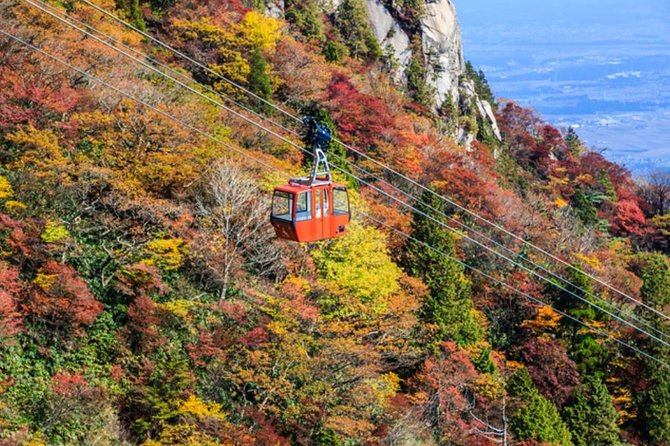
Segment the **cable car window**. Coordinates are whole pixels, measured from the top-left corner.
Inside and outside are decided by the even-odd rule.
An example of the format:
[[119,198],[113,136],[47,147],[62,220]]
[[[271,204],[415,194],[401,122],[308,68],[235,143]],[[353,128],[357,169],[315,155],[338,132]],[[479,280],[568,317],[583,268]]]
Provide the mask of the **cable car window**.
[[347,192],[345,188],[341,187],[337,187],[333,189],[333,195],[334,215],[341,215],[349,213],[349,204]]
[[291,212],[293,199],[293,195],[289,193],[281,191],[275,191],[273,198],[272,207],[272,217],[289,221],[291,221]]
[[324,196],[323,215],[326,216],[328,215],[329,209],[329,192],[328,188],[323,190]]
[[321,218],[322,216],[322,193],[320,190],[316,190],[315,193],[315,212],[316,218]]
[[305,220],[311,219],[311,193],[310,191],[298,194],[296,202],[296,221]]

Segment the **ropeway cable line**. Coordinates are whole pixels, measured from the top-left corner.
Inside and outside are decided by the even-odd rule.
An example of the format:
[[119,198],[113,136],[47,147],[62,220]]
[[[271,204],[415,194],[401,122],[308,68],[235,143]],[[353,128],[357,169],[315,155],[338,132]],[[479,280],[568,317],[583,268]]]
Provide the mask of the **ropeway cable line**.
[[[245,116],[231,109],[225,105],[205,95],[193,88],[164,73],[152,66],[115,47],[109,43],[74,25],[67,20],[41,7],[30,0],[23,0],[69,26],[74,28],[134,61],[140,64],[210,102],[228,111],[249,123],[269,133],[287,143],[311,155],[301,146]],[[621,317],[621,310],[598,296],[591,295],[595,298],[616,309],[617,313],[610,312],[585,298],[543,276],[508,257],[499,253],[478,241],[460,233],[463,237],[513,265],[520,268],[552,286],[565,292],[601,312],[630,327],[664,345],[670,347],[670,344],[636,325],[629,322]],[[361,178],[352,175],[358,181],[407,208],[413,211],[419,211],[408,203],[398,199],[385,191]],[[634,315],[626,314],[648,328],[662,336],[668,338],[667,334],[654,327],[643,320],[637,319]],[[423,214],[427,217],[448,230],[458,232],[444,223],[427,214]],[[351,174],[336,166],[335,167],[347,176]],[[563,279],[570,286],[574,288],[578,287]],[[36,0],[40,3],[45,4],[40,0]]]
[[[342,146],[372,162],[407,182],[451,205],[480,221],[502,232],[550,259],[561,264],[571,270],[584,274],[599,284],[619,295],[670,321],[670,317],[656,309],[618,289],[598,277],[580,269],[542,248],[508,230],[504,227],[490,220],[446,197],[377,160],[352,146],[338,139],[333,139]],[[186,60],[245,93],[256,100],[258,100],[297,122],[301,122],[300,118],[233,81],[180,51],[156,38],[88,0],[79,0],[91,7],[138,33],[171,52]]]
[[[271,170],[283,172],[283,170],[273,166],[214,136],[183,121],[171,114],[152,105],[80,68],[76,67],[68,62],[0,28],[0,33],[27,47],[34,52],[41,54],[54,61],[90,79],[95,82],[120,94],[164,116],[180,125],[225,147]],[[612,340],[621,345],[657,363],[662,366],[670,368],[670,364],[622,340],[599,328],[585,323],[571,315],[552,307],[540,299],[527,293],[464,262],[443,252],[384,222],[379,220],[364,212],[359,211],[360,214],[372,221],[391,230],[408,239],[416,242],[476,273],[516,293],[537,304],[551,308],[559,314],[581,325],[586,328]]]

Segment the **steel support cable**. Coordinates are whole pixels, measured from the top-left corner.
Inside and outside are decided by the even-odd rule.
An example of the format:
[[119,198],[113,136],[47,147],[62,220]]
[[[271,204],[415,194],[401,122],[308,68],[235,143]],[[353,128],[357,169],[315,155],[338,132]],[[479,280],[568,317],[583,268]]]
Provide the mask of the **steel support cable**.
[[[472,211],[452,200],[438,193],[398,171],[373,158],[362,151],[334,137],[334,140],[346,148],[399,177],[410,184],[414,185],[482,222],[504,233],[545,256],[572,270],[583,274],[617,294],[670,321],[669,316],[620,290],[589,272],[583,271],[571,264],[540,247],[508,230],[504,227]],[[115,15],[88,0],[79,0],[84,3],[150,40],[222,80],[269,106],[297,122],[301,122],[300,118],[269,101],[257,95],[241,85],[212,70],[205,65]]]
[[[457,231],[439,220],[417,209],[410,204],[397,198],[374,185],[346,171],[338,166],[333,166],[341,172],[351,177],[413,211],[417,212],[432,220],[439,225],[452,232],[459,234],[464,238],[518,267],[554,287],[565,292],[592,307],[612,317],[621,323],[630,327],[666,346],[670,347],[670,344],[618,315],[607,310],[566,288],[559,285],[545,277],[474,239]],[[67,20],[41,7],[30,0],[23,0],[69,26],[74,28],[134,61],[140,64],[208,101],[221,107],[249,123],[269,133],[287,143],[310,155],[310,152],[279,134],[257,122],[231,109],[224,104],[213,99],[141,60],[125,52],[85,30],[78,27]],[[653,327],[652,331],[663,333]],[[42,4],[41,0],[36,0]]]
[[[180,125],[225,147],[271,170],[287,173],[287,172],[255,157],[221,139],[214,136],[183,121],[171,114],[154,106],[82,69],[77,67],[62,59],[0,28],[0,33],[27,47],[33,51],[43,55],[68,68],[120,94],[164,116]],[[503,281],[492,276],[415,238],[408,234],[381,221],[362,211],[358,212],[370,220],[382,225],[399,234],[425,246],[437,253],[482,276],[540,305],[548,306],[561,315],[585,327],[613,340],[621,345],[666,367],[670,367],[667,363],[631,345],[596,327],[591,326],[570,315],[552,307],[539,299],[512,286]]]
[[[187,88],[192,92],[219,106],[263,130],[269,132],[276,137],[281,138],[284,142],[304,151],[303,147],[264,127],[218,102],[213,100],[189,86],[158,70],[154,67],[120,50],[109,43],[72,24],[68,20],[46,10],[30,0],[23,0],[44,12],[79,31],[93,38],[132,60],[177,83],[183,88]],[[642,325],[661,336],[670,339],[670,335],[658,329],[643,319],[638,318],[633,314],[624,311],[613,303],[580,287],[529,259],[525,258],[522,260],[531,264],[534,268],[538,268],[552,277],[575,289],[588,295],[617,312],[619,316],[623,315]],[[350,165],[379,181],[385,183],[410,199],[424,204],[434,212],[454,222],[460,226],[514,255],[518,254],[513,250],[451,216],[420,200],[396,186],[357,165],[350,163]],[[56,9],[60,14],[87,27],[110,41],[119,43],[116,39]],[[127,49],[148,60],[153,61],[166,68],[175,71],[138,50],[122,44]],[[506,260],[511,261],[511,259],[467,236],[466,239],[483,247],[492,253]],[[537,277],[551,285],[556,286],[549,278],[538,274],[534,271],[524,268]],[[277,125],[274,121],[265,118],[233,100],[229,100],[237,105],[271,123]],[[562,287],[558,287],[575,297],[581,298],[574,293]],[[178,75],[190,82],[193,80],[177,72]],[[456,233],[456,230],[441,223],[451,231]],[[35,0],[43,5],[48,5],[40,0]],[[348,162],[342,157],[336,156],[343,161]],[[409,207],[409,202],[403,204]],[[218,93],[210,89],[211,93]],[[369,186],[373,186],[369,183],[365,182]],[[521,266],[517,262],[515,266]],[[354,177],[361,182],[360,178]],[[601,307],[596,307],[602,311]]]

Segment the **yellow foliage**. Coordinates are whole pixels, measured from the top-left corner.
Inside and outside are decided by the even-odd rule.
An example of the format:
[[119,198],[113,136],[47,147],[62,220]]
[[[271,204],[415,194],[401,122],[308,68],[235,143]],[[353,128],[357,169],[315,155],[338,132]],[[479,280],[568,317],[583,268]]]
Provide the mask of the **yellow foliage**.
[[659,214],[652,217],[651,222],[659,231],[661,235],[666,236],[670,236],[670,214]]
[[264,175],[259,182],[258,186],[261,191],[270,192],[274,190],[274,188],[283,184],[286,183],[286,176],[282,173],[274,170]]
[[491,344],[485,340],[481,340],[463,347],[464,350],[467,354],[469,358],[475,358],[479,356],[484,349],[491,349]]
[[472,385],[474,391],[479,395],[491,400],[501,397],[505,394],[505,387],[503,381],[497,376],[485,373],[479,375]]
[[38,273],[32,282],[34,285],[45,290],[47,290],[57,282],[58,276],[57,274],[48,274]]
[[381,313],[387,305],[386,298],[400,290],[399,280],[401,276],[401,270],[390,258],[383,234],[375,228],[362,226],[354,222],[350,226],[347,236],[336,240],[313,254],[322,280],[331,291],[343,299],[349,299],[350,310],[356,311],[367,310],[373,313]]
[[[246,83],[249,74],[251,70],[249,63],[240,52],[229,48],[222,47],[218,51],[224,63],[210,65],[210,69],[220,75],[237,83]],[[228,82],[217,80],[214,84],[215,89],[225,92],[236,92],[235,87],[231,86]]]
[[627,392],[619,396],[613,398],[613,402],[616,404],[628,404],[632,402],[633,400],[630,394],[630,392]]
[[38,434],[32,438],[21,443],[21,446],[45,446],[47,445],[46,440],[41,434]]
[[156,305],[181,318],[187,319],[190,309],[196,306],[196,302],[184,299],[179,299],[172,301],[161,304]]
[[182,424],[168,425],[161,431],[156,440],[148,440],[141,444],[141,446],[212,446],[231,445],[235,443],[227,442],[221,443],[206,433],[200,428],[194,425],[181,423]]
[[244,17],[241,23],[237,26],[237,30],[241,38],[247,42],[250,47],[265,51],[274,51],[277,43],[281,35],[281,22],[276,19],[265,16],[255,10],[250,10]]
[[505,366],[510,369],[520,370],[520,369],[524,368],[523,364],[519,363],[521,362],[510,360],[509,360],[505,362]]
[[578,252],[575,256],[575,257],[591,268],[597,271],[601,271],[602,269],[602,265],[600,261],[597,257],[593,256],[587,256],[583,254],[579,253]]
[[299,291],[303,295],[307,294],[310,290],[310,286],[308,282],[305,278],[298,276],[288,276],[282,283],[282,288],[286,287],[293,288]]
[[17,213],[23,210],[27,209],[27,205],[22,202],[14,200],[8,200],[4,205],[7,211],[13,213]]
[[173,271],[177,270],[181,267],[183,260],[183,247],[184,241],[179,238],[174,238],[172,239],[159,239],[151,241],[145,246],[145,250],[151,257],[148,259],[144,260],[144,263],[150,265],[154,265],[166,271]]
[[218,420],[224,420],[226,416],[221,410],[222,405],[214,402],[204,402],[194,395],[190,395],[188,399],[179,403],[178,408],[181,413],[193,415],[199,418],[208,418]]
[[[152,192],[160,196],[180,190],[197,180],[213,159],[219,157],[223,149],[213,142],[191,134],[180,126],[176,126],[167,118],[129,101],[122,101],[114,113],[105,115],[97,112],[75,114],[72,119],[77,125],[82,138],[80,149],[76,153],[82,167],[92,170],[96,178],[101,177],[110,183],[113,188],[130,198],[139,197]],[[198,117],[198,124],[205,128],[220,127],[218,115],[214,116],[210,107],[193,101],[166,105],[165,111],[190,121],[194,115]],[[137,129],[143,129],[142,137],[138,136]]]
[[197,40],[206,46],[215,47],[222,45],[225,41],[226,33],[221,27],[211,22],[210,17],[204,17],[197,21],[194,21],[178,19],[173,20],[172,24],[175,30],[181,30],[183,33],[183,37],[188,39]]
[[281,322],[275,321],[273,321],[269,323],[268,322],[267,327],[268,331],[278,336],[282,336],[286,334],[287,330],[285,326]]
[[13,196],[14,192],[11,184],[5,177],[0,175],[0,199],[5,199]]
[[[478,326],[483,328],[485,331],[489,329],[490,324],[489,320],[485,313],[479,310],[475,309],[470,309],[470,313],[472,320],[476,322]],[[486,346],[490,346],[487,342]]]
[[587,325],[593,329],[602,330],[607,327],[606,326],[605,322],[601,321],[594,320],[589,323]]
[[61,148],[57,136],[50,130],[40,130],[30,125],[5,135],[7,140],[21,149],[21,154],[18,160],[12,164],[12,168],[20,170],[30,167],[36,169],[36,176],[41,178],[52,177],[60,178],[61,181],[65,181],[66,177],[62,175],[68,167],[68,161]]
[[70,233],[65,227],[64,225],[60,225],[54,222],[49,222],[40,236],[42,240],[46,243],[55,243],[61,241],[70,237]]
[[94,146],[102,145],[106,147],[114,145],[116,141],[115,132],[105,132],[114,125],[114,115],[109,113],[105,113],[100,110],[95,110],[90,112],[79,113],[73,114],[72,121],[76,122],[80,134],[87,136],[86,141]]
[[400,389],[400,384],[401,380],[393,371],[388,373],[384,374],[377,378],[369,381],[369,385],[373,390],[380,407],[385,407],[390,399],[394,397]]
[[567,201],[560,197],[559,197],[554,201],[554,205],[559,208],[563,208],[567,206],[568,206],[569,203]]
[[534,330],[544,330],[552,328],[557,327],[562,317],[555,311],[551,307],[547,306],[541,306],[538,312],[534,319],[524,321],[521,325],[526,328]]
[[552,188],[557,187],[555,186],[567,185],[571,182],[568,176],[560,178],[554,176],[550,176],[549,179],[549,186]]
[[592,175],[586,173],[578,176],[575,180],[576,183],[587,184],[589,184],[594,181]]
[[[250,10],[241,21],[226,29],[214,23],[206,17],[196,21],[182,20],[178,19],[173,22],[174,27],[182,32],[183,38],[197,41],[202,45],[217,49],[219,59],[216,63],[209,66],[211,70],[237,83],[246,84],[250,71],[249,58],[254,51],[273,52],[281,35],[281,22],[276,19],[264,16],[255,10]],[[212,78],[214,88],[220,91],[231,94],[237,93],[229,83]]]

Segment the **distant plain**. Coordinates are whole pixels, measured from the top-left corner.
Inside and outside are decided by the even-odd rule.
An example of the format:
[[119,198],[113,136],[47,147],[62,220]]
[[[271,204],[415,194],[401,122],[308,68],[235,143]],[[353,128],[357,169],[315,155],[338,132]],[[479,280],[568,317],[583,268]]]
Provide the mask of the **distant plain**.
[[622,0],[571,0],[542,2],[525,0],[502,2],[491,0],[455,0],[463,35],[465,56],[476,68],[484,71],[496,96],[511,99],[537,110],[544,119],[560,127],[573,126],[588,146],[596,150],[603,150],[608,158],[626,165],[638,176],[655,169],[670,170],[670,3],[665,0],[640,0],[633,2]]

